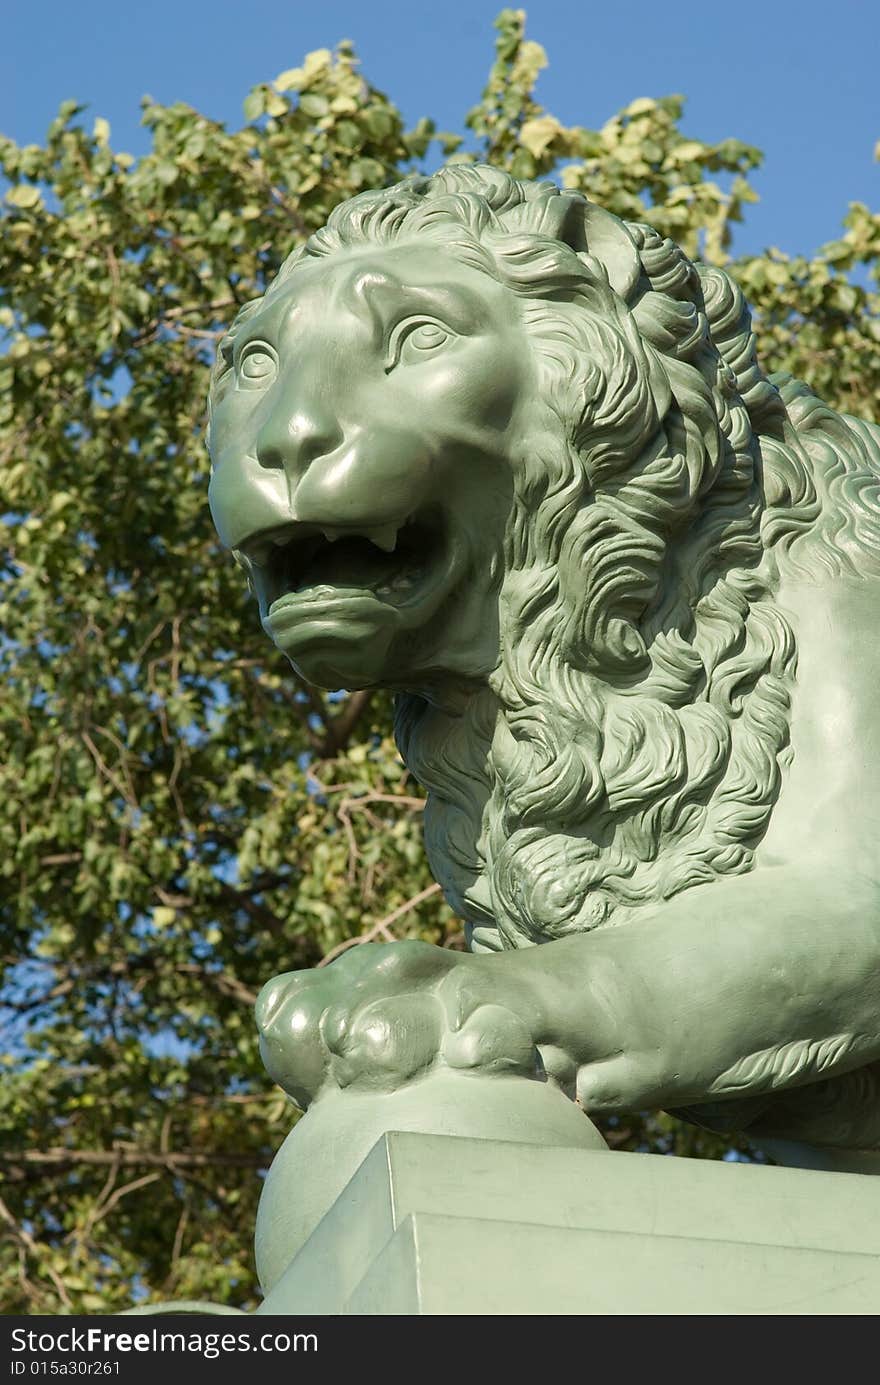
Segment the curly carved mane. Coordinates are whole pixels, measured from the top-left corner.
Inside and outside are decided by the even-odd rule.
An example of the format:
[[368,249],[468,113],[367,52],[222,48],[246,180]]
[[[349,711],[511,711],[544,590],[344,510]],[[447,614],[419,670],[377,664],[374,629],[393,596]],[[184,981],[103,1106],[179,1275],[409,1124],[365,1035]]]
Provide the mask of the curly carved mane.
[[539,364],[540,387],[531,432],[512,461],[515,497],[499,573],[501,657],[488,685],[453,715],[408,692],[399,697],[395,731],[404,758],[429,791],[425,838],[435,874],[484,947],[521,946],[624,919],[639,906],[724,874],[748,871],[776,800],[786,755],[797,640],[774,600],[780,572],[857,574],[878,566],[880,514],[876,443],[868,426],[838,416],[796,381],[766,378],[757,363],[749,315],[739,289],[721,269],[692,262],[648,226],[625,224],[579,197],[547,184],[524,184],[493,168],[455,165],[349,201],[284,266],[269,295],[304,261],[361,246],[432,242],[500,282],[516,297]]

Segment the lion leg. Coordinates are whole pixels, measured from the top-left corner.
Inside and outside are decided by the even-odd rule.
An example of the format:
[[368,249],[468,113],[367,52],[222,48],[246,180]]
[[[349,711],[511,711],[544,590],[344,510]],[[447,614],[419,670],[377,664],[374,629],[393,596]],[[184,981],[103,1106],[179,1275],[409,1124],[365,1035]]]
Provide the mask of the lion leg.
[[[278,978],[266,988],[258,1006],[263,1055],[270,1074],[304,1107],[328,1089],[393,1091],[436,1070],[517,1075],[550,1083],[576,1099],[586,1114],[683,1107],[766,1098],[768,1112],[790,1092],[785,1122],[794,1124],[803,1090],[854,1074],[840,1086],[829,1087],[836,1110],[821,1119],[834,1122],[856,1096],[852,1134],[863,1145],[875,1137],[861,1131],[873,1096],[862,1093],[868,1064],[880,1064],[880,931],[875,884],[852,879],[844,893],[820,866],[815,871],[779,869],[729,879],[645,909],[638,920],[531,948],[484,955],[461,954],[417,942],[359,945],[327,968]],[[819,1120],[814,1098],[809,1123]]]

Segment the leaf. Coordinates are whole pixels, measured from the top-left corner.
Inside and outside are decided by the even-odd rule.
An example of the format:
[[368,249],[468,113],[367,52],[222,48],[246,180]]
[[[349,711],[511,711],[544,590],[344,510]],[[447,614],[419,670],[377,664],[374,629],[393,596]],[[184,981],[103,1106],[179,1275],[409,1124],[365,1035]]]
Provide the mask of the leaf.
[[511,73],[511,82],[520,83],[530,88],[534,83],[539,73],[547,66],[548,62],[546,51],[540,44],[529,40],[521,43],[515,64]]
[[671,150],[668,157],[672,161],[678,164],[702,159],[707,151],[707,147],[698,141],[682,141]]
[[32,209],[43,203],[39,188],[31,184],[18,184],[7,190],[5,197],[6,202],[11,206],[22,209]]
[[361,148],[364,141],[364,136],[359,124],[355,121],[349,120],[342,120],[335,126],[335,138],[344,149],[355,150]]
[[539,158],[562,130],[560,123],[553,116],[545,115],[525,122],[521,128],[519,138],[524,147],[534,156]]
[[319,94],[308,93],[300,97],[299,107],[306,115],[316,118],[324,116],[329,112],[330,107],[328,99],[324,96]]
[[254,87],[243,102],[243,111],[246,121],[253,122],[257,120],[265,113],[266,97],[265,89],[261,87]]
[[327,47],[307,53],[304,62],[304,72],[307,78],[311,79],[323,70],[331,66],[332,60],[332,53]]
[[642,97],[635,100],[624,108],[624,114],[636,118],[641,115],[651,113],[657,110],[658,104],[654,99]]
[[[301,67],[287,69],[278,75],[272,84],[277,92],[282,93],[292,90],[299,90],[306,77],[305,69]],[[256,118],[249,115],[246,107],[245,114],[248,119]]]

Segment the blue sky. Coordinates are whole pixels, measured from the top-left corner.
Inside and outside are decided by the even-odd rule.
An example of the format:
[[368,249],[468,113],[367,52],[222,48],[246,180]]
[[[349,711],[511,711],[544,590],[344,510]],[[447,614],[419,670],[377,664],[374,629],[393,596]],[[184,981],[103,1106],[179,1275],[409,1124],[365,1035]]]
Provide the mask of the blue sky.
[[[751,210],[735,247],[746,252],[771,244],[806,253],[838,233],[840,217],[850,199],[880,206],[880,168],[872,157],[880,132],[880,7],[875,0],[763,0],[739,0],[728,4],[667,0],[535,0],[527,6],[529,35],[544,44],[551,61],[537,92],[544,105],[565,122],[597,126],[634,97],[682,92],[688,97],[685,130],[697,138],[739,137],[764,149],[767,162],[755,180],[762,202]],[[457,131],[466,110],[479,96],[492,55],[492,22],[501,0],[359,0],[255,0],[153,0],[144,5],[115,0],[32,0],[6,7],[0,56],[0,131],[22,142],[39,142],[60,100],[74,96],[111,121],[114,145],[137,155],[147,148],[137,102],[145,91],[160,101],[184,100],[233,126],[242,123],[241,102],[249,87],[297,63],[306,51],[352,37],[370,79],[389,93],[411,122],[424,114]]]

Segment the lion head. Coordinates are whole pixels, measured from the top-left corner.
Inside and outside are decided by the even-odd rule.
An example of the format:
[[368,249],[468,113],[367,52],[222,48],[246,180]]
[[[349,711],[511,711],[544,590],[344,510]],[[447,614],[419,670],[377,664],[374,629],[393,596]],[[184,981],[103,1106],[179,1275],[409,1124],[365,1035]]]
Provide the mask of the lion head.
[[781,565],[852,569],[879,548],[878,504],[859,433],[801,386],[762,374],[743,297],[724,270],[692,263],[673,243],[550,184],[525,184],[494,168],[457,165],[346,202],[287,262],[263,298],[244,307],[221,345],[211,387],[212,510],[219,532],[246,570],[267,632],[307,679],[326,687],[390,686],[398,692],[396,734],[404,758],[427,788],[426,841],[432,868],[480,947],[518,946],[621,920],[641,904],[748,866],[770,818],[785,762],[797,641],[774,598]]

